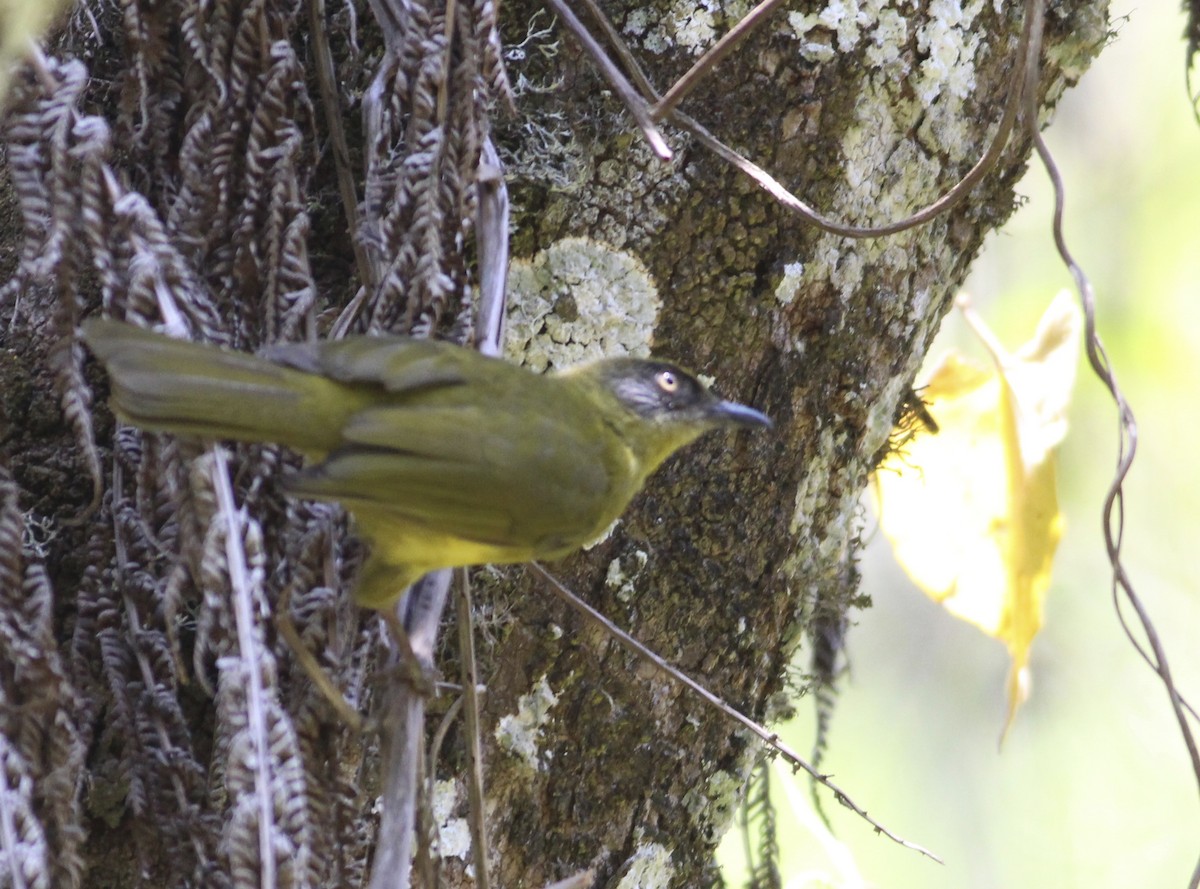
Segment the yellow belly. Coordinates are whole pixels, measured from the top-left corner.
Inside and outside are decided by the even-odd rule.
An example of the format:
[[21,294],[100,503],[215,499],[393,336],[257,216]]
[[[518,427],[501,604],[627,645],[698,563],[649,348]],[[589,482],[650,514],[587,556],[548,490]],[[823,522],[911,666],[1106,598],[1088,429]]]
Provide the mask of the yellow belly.
[[401,597],[407,588],[425,574],[439,569],[491,563],[518,563],[549,555],[527,546],[508,546],[468,540],[399,519],[395,515],[380,511],[356,509],[354,513],[358,531],[369,545],[370,554],[359,575],[353,596],[359,605],[377,609],[390,607]]
[[364,528],[364,536],[368,537],[373,553],[388,563],[423,566],[429,570],[487,563],[508,563],[529,561],[537,556],[531,548],[498,545],[463,539],[415,526],[390,521],[383,529],[374,524],[370,530]]
[[[536,559],[555,560],[606,534],[619,513],[609,510],[598,510],[596,526],[588,529],[575,528],[571,534],[546,536],[533,540],[485,541],[458,536],[443,529],[433,528],[373,503],[343,501],[355,519],[357,530],[369,545],[370,554],[360,573],[353,597],[360,605],[378,609],[390,607],[399,599],[405,589],[425,574],[439,569],[486,564],[524,563]],[[616,498],[616,508],[623,508],[625,498]]]

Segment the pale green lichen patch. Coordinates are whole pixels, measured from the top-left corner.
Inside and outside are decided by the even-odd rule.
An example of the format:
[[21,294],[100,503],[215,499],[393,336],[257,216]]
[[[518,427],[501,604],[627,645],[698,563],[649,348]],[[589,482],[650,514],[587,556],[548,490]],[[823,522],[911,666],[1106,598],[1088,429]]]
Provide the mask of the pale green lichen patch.
[[965,4],[958,0],[933,0],[928,10],[928,18],[916,32],[918,49],[927,56],[921,65],[914,85],[915,93],[927,111],[918,134],[928,148],[942,152],[955,162],[963,161],[972,150],[972,134],[978,129],[978,121],[964,112],[964,101],[976,87],[976,56],[983,43],[981,34],[973,25],[983,7],[983,0]]
[[617,885],[617,889],[667,889],[670,885],[674,870],[669,849],[657,843],[640,844],[632,856],[627,860],[624,874]]
[[458,804],[458,786],[454,780],[442,780],[435,782],[431,805],[431,812],[436,831],[437,849],[439,856],[443,858],[455,857],[465,861],[470,851],[470,831],[466,819],[452,816]]
[[541,728],[549,721],[551,710],[558,700],[558,696],[553,692],[545,676],[538,680],[532,691],[519,699],[517,713],[504,716],[499,721],[494,733],[500,747],[523,761],[530,770],[537,771],[542,765],[539,745]]
[[[912,261],[905,243],[882,239],[857,241],[850,247],[838,236],[827,234],[821,236],[803,263],[795,262],[785,267],[784,276],[776,288],[776,299],[783,306],[791,305],[802,290],[805,281],[820,282],[820,286],[831,288],[844,306],[849,307],[859,297],[869,269],[878,278],[897,278],[907,273]],[[777,341],[785,344],[785,348],[801,354],[808,345],[805,338],[787,330],[784,313],[780,313]],[[897,218],[908,211],[901,198],[890,194],[877,202],[876,209],[885,214],[892,212]],[[907,315],[892,333],[903,336],[911,332],[915,323],[915,316]],[[884,214],[881,219],[894,218]]]
[[798,293],[803,279],[804,271],[804,264],[797,261],[785,265],[783,269],[783,276],[775,290],[775,298],[782,305],[787,306],[793,303]]
[[636,590],[635,585],[636,579],[645,568],[649,558],[648,553],[642,550],[635,550],[631,555],[615,559],[609,564],[605,581],[607,587],[613,590],[617,598],[623,602],[628,602],[633,596]]
[[742,0],[723,4],[717,0],[676,0],[663,17],[648,9],[637,9],[627,17],[624,31],[638,38],[643,49],[658,54],[677,47],[690,51],[693,55],[700,55],[718,39],[718,17],[727,22],[736,22],[749,11],[750,5]]
[[[708,841],[714,842],[726,833],[737,810],[741,792],[745,782],[745,776],[740,776],[724,770],[718,770],[708,778],[703,787],[694,787],[683,797],[683,802],[693,822],[701,831]],[[752,756],[747,758],[747,767],[754,760]]]
[[871,36],[871,43],[866,50],[867,61],[874,67],[886,68],[890,69],[903,64],[901,49],[908,41],[908,22],[896,9],[888,8],[879,11],[879,15]]
[[809,461],[809,468],[797,490],[793,516],[789,527],[790,533],[807,538],[811,535],[813,518],[819,505],[826,500],[830,486],[829,467],[837,464],[837,455],[846,438],[845,433],[836,433],[827,426],[818,437],[816,457]]
[[557,242],[528,260],[513,260],[508,277],[507,356],[539,371],[552,367],[564,367],[585,360],[618,355],[648,356],[662,303],[649,272],[634,255],[597,241],[573,236]]
[[830,234],[823,234],[814,248],[804,273],[814,280],[826,281],[836,289],[843,303],[849,305],[862,283],[867,265],[881,250],[873,241],[855,242],[852,247],[847,247],[844,239]]
[[707,2],[694,3],[681,0],[672,5],[666,23],[673,33],[676,43],[698,55],[716,38],[716,33],[712,10],[716,4]]
[[867,413],[861,453],[875,453],[887,443],[894,427],[894,406],[900,402],[908,385],[907,375],[899,375],[890,380],[879,397],[870,403]]
[[[852,191],[839,196],[846,211],[855,206],[867,205],[871,207],[872,221],[876,224],[901,218],[929,201],[930,183],[937,182],[943,168],[936,153],[928,153],[912,141],[909,134],[924,112],[917,103],[897,103],[886,85],[874,83],[864,84],[861,101],[856,105],[855,118],[842,137],[845,178]],[[864,193],[870,194],[870,200],[863,200]]]
[[975,87],[975,70],[974,59],[982,40],[982,35],[972,27],[975,19],[982,10],[982,0],[963,5],[959,0],[931,0],[926,20],[916,31],[918,49],[926,56],[919,69],[919,74],[914,85],[917,96],[927,108],[944,93],[959,99],[966,98]]
[[865,37],[870,43],[866,51],[868,60],[875,67],[891,66],[900,61],[902,48],[907,40],[907,23],[898,11],[888,6],[886,0],[834,0],[820,10],[810,13],[791,12],[788,16],[788,23],[800,45],[800,56],[811,62],[824,62],[832,60],[837,53],[853,52]]
[[1049,65],[1058,69],[1058,73],[1047,87],[1047,104],[1042,107],[1041,117],[1049,115],[1051,106],[1055,103],[1067,86],[1078,81],[1092,61],[1110,38],[1109,24],[1106,6],[1094,5],[1073,9],[1072,26],[1060,34],[1062,38],[1044,47],[1045,58]]
[[[868,63],[863,75],[877,87],[857,105],[858,125],[847,134],[846,157],[869,173],[890,156],[886,151],[871,150],[857,155],[855,141],[871,141],[884,148],[897,142],[897,133],[906,138],[912,124],[920,118],[919,136],[926,148],[960,162],[968,153],[969,138],[978,122],[964,111],[964,102],[976,86],[976,57],[984,42],[975,23],[984,6],[984,0],[933,0],[918,20],[899,11],[906,4],[875,0],[833,0],[811,13],[791,12],[787,18],[802,57],[811,62],[830,62],[836,55],[862,51]],[[910,70],[906,52],[912,37],[923,60],[915,70]],[[898,101],[897,83],[904,77],[915,101]]]

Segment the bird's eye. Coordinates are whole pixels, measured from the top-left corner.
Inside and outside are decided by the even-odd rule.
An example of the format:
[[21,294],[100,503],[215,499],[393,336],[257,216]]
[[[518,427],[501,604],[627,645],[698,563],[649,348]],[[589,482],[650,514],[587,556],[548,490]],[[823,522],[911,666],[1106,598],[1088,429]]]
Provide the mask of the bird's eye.
[[679,388],[679,379],[673,371],[665,370],[658,373],[656,377],[656,382],[663,391],[669,394],[677,392]]

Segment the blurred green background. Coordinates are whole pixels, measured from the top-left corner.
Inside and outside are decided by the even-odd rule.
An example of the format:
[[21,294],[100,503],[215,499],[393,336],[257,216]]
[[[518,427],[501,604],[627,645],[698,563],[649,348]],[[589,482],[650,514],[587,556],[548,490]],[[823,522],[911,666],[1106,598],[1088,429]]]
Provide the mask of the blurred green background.
[[[1186,886],[1200,855],[1200,795],[1163,687],[1121,633],[1113,607],[1099,511],[1115,465],[1116,414],[1104,390],[1081,362],[1068,437],[1060,452],[1060,496],[1068,524],[1047,601],[1045,627],[1032,648],[1032,691],[1001,752],[996,748],[1004,717],[1007,658],[1003,647],[924,598],[900,570],[872,519],[862,570],[874,607],[857,615],[849,636],[850,673],[843,678],[824,767],[869,812],[892,830],[939,853],[947,863],[941,867],[874,834],[869,827],[826,797],[837,839],[823,835],[807,806],[808,782],[774,773],[784,880],[788,888],[880,886],[886,889],[1154,889]],[[1046,136],[1067,182],[1066,238],[1097,290],[1099,330],[1140,425],[1139,453],[1127,485],[1125,563],[1167,649],[1176,682],[1200,706],[1200,463],[1193,452],[1200,440],[1200,132],[1184,85],[1184,18],[1176,3],[1114,2],[1115,41],[1063,101]],[[1052,295],[1072,282],[1055,254],[1050,229],[1052,199],[1045,171],[1033,163],[1019,190],[1029,201],[988,245],[966,288],[984,319],[1011,349],[1029,337]],[[988,360],[957,314],[950,314],[932,356],[953,345]],[[803,752],[812,746],[813,700],[805,699],[783,739]],[[729,886],[740,886],[741,839],[734,830],[720,853]]]

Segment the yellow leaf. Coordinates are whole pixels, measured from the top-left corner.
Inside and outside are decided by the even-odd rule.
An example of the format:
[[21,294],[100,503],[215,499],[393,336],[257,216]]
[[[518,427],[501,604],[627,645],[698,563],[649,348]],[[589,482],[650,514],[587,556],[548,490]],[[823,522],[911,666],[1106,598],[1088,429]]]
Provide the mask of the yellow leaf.
[[1056,498],[1055,451],[1066,432],[1066,416],[1079,353],[1081,314],[1069,292],[1059,293],[1043,316],[1033,339],[1010,356],[967,307],[964,313],[993,356],[994,369],[978,368],[952,352],[943,358],[921,394],[940,431],[919,430],[899,452],[891,454],[876,471],[874,481],[882,530],[891,542],[898,560],[916,584],[951,612],[1005,643],[1011,656],[1006,731],[1027,693],[1029,648],[1042,623],[1043,603],[1063,525]]
[[26,53],[32,41],[38,40],[49,27],[55,16],[65,4],[65,0],[0,0],[0,109],[4,105],[11,69]]

